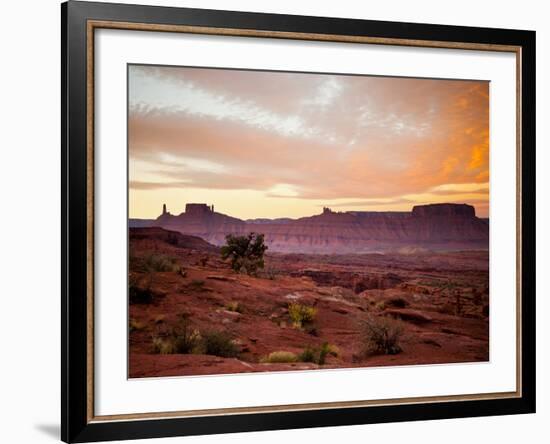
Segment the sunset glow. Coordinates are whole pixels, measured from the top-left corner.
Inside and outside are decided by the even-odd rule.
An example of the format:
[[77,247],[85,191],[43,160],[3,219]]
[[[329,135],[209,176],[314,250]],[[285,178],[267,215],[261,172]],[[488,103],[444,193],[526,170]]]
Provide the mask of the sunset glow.
[[156,218],[165,202],[173,215],[182,212],[187,202],[201,202],[215,205],[216,211],[244,219],[266,217],[300,217],[320,213],[324,205],[339,211],[409,211],[416,204],[451,202],[472,204],[478,217],[489,217],[489,82],[270,72],[215,69],[129,66],[129,209],[131,218]]

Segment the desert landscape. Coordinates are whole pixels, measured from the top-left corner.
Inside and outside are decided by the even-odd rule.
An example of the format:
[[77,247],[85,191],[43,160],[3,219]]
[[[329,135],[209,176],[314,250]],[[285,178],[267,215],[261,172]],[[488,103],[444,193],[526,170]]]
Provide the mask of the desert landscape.
[[489,208],[489,82],[480,80],[396,77],[349,73],[323,73],[132,64],[128,65],[128,295],[128,340],[128,377],[135,378],[229,374],[253,372],[310,371],[345,368],[485,362],[489,360]]
[[[129,301],[129,377],[142,377],[211,374],[487,361],[489,357],[488,221],[475,217],[472,206],[445,204],[414,207],[413,212],[361,214],[335,213],[326,208],[322,214],[304,220],[264,221],[242,221],[214,212],[211,206],[188,203],[186,212],[172,217],[165,209],[156,220],[130,220]],[[265,266],[250,274],[235,271],[228,260],[222,259],[220,246],[227,234],[246,235],[253,229],[266,236]],[[376,246],[377,252],[353,253],[353,244],[358,251]]]

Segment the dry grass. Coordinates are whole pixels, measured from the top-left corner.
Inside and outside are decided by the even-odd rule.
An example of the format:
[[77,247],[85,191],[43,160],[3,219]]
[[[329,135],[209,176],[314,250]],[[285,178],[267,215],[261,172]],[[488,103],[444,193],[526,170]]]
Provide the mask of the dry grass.
[[164,330],[164,334],[158,334],[152,337],[152,347],[154,353],[163,354],[185,354],[196,353],[199,349],[201,338],[200,332],[198,330],[191,327],[189,319],[187,315],[181,315],[176,325],[168,330]]
[[225,306],[225,309],[229,311],[239,313],[243,313],[244,309],[244,307],[237,301],[230,301],[232,302],[228,302]]
[[276,351],[271,353],[267,356],[262,359],[261,362],[266,363],[291,363],[298,362],[298,356],[294,353],[286,351]]

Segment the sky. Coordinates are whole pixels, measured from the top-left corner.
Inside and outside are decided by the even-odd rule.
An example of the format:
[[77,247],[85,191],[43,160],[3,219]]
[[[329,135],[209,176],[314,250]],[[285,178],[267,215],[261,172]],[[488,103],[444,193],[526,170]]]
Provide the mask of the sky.
[[165,202],[172,215],[184,211],[185,203],[212,203],[218,212],[245,219],[250,218],[302,217],[320,213],[325,205],[336,211],[410,211],[414,205],[447,202],[472,204],[478,217],[488,217],[489,185],[489,82],[346,75],[131,65],[129,69],[128,124],[129,168],[129,210],[131,218],[156,218]]

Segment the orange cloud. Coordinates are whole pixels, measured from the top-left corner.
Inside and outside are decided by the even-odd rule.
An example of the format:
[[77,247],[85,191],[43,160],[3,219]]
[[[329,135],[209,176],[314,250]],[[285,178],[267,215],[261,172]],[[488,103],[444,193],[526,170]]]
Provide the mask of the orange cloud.
[[[284,201],[297,212],[301,200],[305,213],[320,201],[339,205],[345,202],[377,202],[380,206],[405,205],[408,195],[431,195],[438,199],[473,195],[461,193],[459,184],[480,184],[480,189],[489,181],[489,103],[487,82],[285,73],[189,68],[168,68],[135,66],[130,69],[128,141],[131,202],[144,201],[150,206],[130,204],[130,215],[142,217],[157,215],[159,205],[152,205],[156,198],[160,203],[169,188],[171,196],[194,200],[193,196],[206,196],[213,201],[227,201],[228,212],[238,216],[244,205],[230,202],[234,191],[247,190],[253,194],[256,203],[263,197],[277,200],[277,208],[284,212]],[[457,184],[456,190],[433,190],[446,184]],[[488,195],[478,191],[477,196],[488,203]]]

